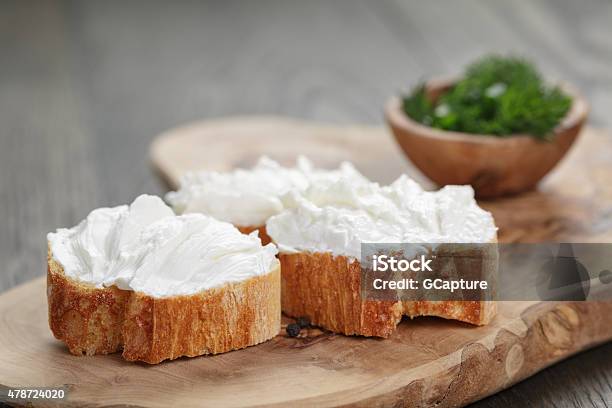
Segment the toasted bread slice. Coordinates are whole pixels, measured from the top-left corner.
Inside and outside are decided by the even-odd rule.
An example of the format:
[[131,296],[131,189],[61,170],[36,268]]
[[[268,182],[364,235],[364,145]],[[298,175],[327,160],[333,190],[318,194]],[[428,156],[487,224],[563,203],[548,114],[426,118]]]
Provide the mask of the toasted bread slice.
[[263,342],[277,335],[280,330],[280,265],[266,275],[258,276],[239,282],[233,282],[192,295],[157,298],[142,293],[119,289],[115,287],[97,288],[66,276],[61,265],[55,261],[50,250],[48,250],[47,290],[50,327],[55,337],[65,342],[71,353],[79,355],[109,354],[123,349],[123,358],[132,361],[138,360],[153,364],[183,356],[195,356],[220,353],[243,348]]
[[308,316],[314,324],[332,331],[348,335],[376,336],[386,338],[393,332],[403,316],[413,317],[426,315],[458,320],[477,325],[484,325],[491,321],[496,311],[496,301],[393,301],[362,299],[361,290],[361,267],[359,261],[343,256],[334,256],[328,253],[312,253],[302,252],[293,254],[279,254],[282,272],[282,311],[291,317]]

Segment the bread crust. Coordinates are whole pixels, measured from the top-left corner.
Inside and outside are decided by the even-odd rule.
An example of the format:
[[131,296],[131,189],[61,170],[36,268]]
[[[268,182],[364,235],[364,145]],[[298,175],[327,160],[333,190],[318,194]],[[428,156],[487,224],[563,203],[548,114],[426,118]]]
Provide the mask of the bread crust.
[[267,234],[265,225],[261,226],[237,226],[236,224],[236,228],[242,233],[245,234],[249,234],[254,231],[257,230],[259,233],[259,237],[261,241],[262,245],[266,245],[271,242],[272,242],[272,239]]
[[80,355],[109,354],[123,349],[123,357],[130,361],[142,361],[153,364],[169,359],[221,353],[257,344],[270,339],[279,333],[281,316],[280,303],[280,265],[276,266],[270,273],[208,290],[193,295],[157,298],[141,293],[120,289],[116,287],[98,288],[80,282],[66,276],[61,265],[56,262],[49,249],[48,255],[47,292],[49,311],[49,325],[55,337],[65,343],[72,354]]
[[282,311],[291,317],[308,316],[314,324],[332,331],[348,335],[357,335],[381,337],[385,338],[392,334],[403,316],[434,316],[458,320],[477,325],[489,324],[496,312],[496,301],[392,301],[361,299],[361,267],[359,261],[342,256],[334,256],[328,253],[302,253],[280,254],[282,277]]
[[177,296],[166,298],[156,298],[140,293],[134,293],[129,300],[122,332],[124,341],[123,358],[131,361],[138,360],[153,364],[168,359],[173,359],[183,356],[191,357],[206,354],[217,354],[261,343],[274,337],[280,332],[280,269],[278,265],[272,272],[240,282],[233,282],[220,287],[189,296]]
[[131,292],[121,290],[116,287],[99,288],[68,278],[64,273],[62,266],[54,260],[49,249],[48,254],[47,289],[49,324],[54,336],[64,342],[72,354],[79,355],[110,354],[118,351],[122,346],[121,328],[124,320],[124,312]]

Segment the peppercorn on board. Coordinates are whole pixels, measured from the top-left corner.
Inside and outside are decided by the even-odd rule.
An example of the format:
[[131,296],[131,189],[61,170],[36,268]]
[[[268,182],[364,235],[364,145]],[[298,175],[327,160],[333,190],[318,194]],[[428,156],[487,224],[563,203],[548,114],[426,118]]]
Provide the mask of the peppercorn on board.
[[[153,366],[123,361],[119,355],[83,357],[70,355],[62,343],[54,339],[48,327],[44,277],[0,294],[0,391],[29,386],[64,388],[68,405],[101,404],[151,407],[174,406],[234,406],[257,405],[332,406],[343,405],[368,406],[460,406],[499,391],[572,354],[612,339],[612,325],[602,324],[612,313],[611,302],[500,302],[497,318],[488,326],[480,327],[434,318],[421,318],[403,321],[389,340],[333,335],[314,328],[302,329],[298,337],[287,337],[284,329],[278,337],[258,346],[214,356],[181,359]],[[395,146],[391,136],[382,129],[370,127],[331,127],[275,118],[246,118],[200,123],[170,132],[158,139],[151,150],[154,164],[173,186],[182,172],[202,166],[220,170],[249,165],[262,154],[291,163],[297,153],[306,154],[319,165],[335,165],[340,160],[351,160],[367,177],[387,183],[403,171],[426,183]],[[606,204],[612,198],[611,173],[605,155],[612,150],[612,139],[601,130],[586,129],[569,155],[537,191],[515,197],[480,203],[495,215],[501,242],[557,241],[612,242],[611,224],[605,222]],[[594,201],[595,192],[607,200]],[[258,143],[244,143],[256,137]],[[285,318],[284,325],[294,322]]]

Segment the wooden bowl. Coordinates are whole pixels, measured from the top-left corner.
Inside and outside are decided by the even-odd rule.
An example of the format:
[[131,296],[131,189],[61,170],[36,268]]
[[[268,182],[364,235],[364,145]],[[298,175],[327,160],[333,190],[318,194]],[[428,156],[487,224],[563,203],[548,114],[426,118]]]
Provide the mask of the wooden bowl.
[[[541,141],[527,135],[520,134],[504,137],[472,134],[441,130],[425,126],[409,118],[403,111],[400,98],[393,98],[387,103],[385,111],[386,119],[397,141],[407,156],[426,176],[439,185],[458,184],[472,184],[478,198],[488,198],[517,193],[532,189],[565,155],[577,137],[587,117],[589,109],[586,100],[576,91],[567,85],[563,85],[562,90],[572,98],[572,104],[569,111],[554,131],[554,135],[551,141]],[[426,87],[428,96],[434,100],[453,85],[454,80],[441,80],[429,81]]]

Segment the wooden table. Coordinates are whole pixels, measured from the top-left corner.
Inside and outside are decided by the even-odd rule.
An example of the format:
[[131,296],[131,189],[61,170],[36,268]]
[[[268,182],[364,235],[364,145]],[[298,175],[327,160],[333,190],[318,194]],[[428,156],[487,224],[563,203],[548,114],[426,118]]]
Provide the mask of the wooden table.
[[[610,50],[612,5],[596,2],[551,1],[517,5],[509,2],[378,2],[344,1],[329,3],[250,2],[238,5],[230,2],[190,3],[170,5],[165,2],[25,2],[17,0],[0,4],[0,158],[0,291],[44,274],[44,234],[58,226],[71,226],[95,207],[129,202],[138,192],[163,193],[166,187],[149,168],[148,145],[157,133],[186,121],[232,114],[277,114],[337,123],[382,123],[382,105],[387,97],[414,84],[419,78],[456,73],[465,62],[489,50],[514,51],[533,57],[546,72],[577,85],[593,105],[591,125],[612,128],[612,54]],[[519,406],[605,406],[612,401],[612,345],[606,345],[569,359],[512,388],[475,405],[484,407]]]

